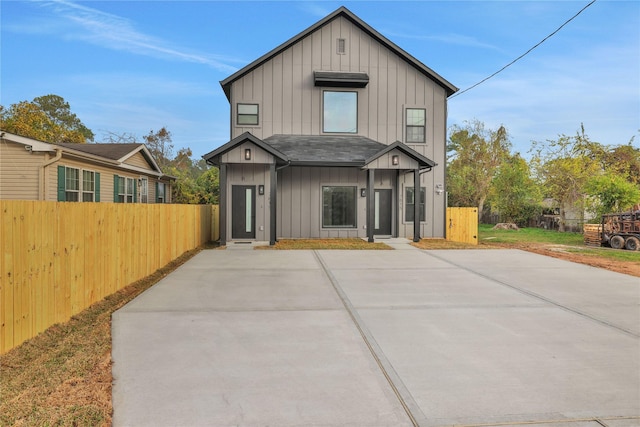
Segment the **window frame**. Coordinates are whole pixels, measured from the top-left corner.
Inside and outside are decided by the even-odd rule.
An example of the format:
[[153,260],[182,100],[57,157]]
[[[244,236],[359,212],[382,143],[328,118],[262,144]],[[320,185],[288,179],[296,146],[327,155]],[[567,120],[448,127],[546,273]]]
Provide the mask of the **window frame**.
[[[404,196],[405,194],[404,205],[405,210],[404,217],[404,223],[413,223],[414,221],[413,214],[414,216],[415,195],[415,191],[414,186],[404,186]],[[421,199],[425,199],[420,202],[420,222],[426,222],[426,187],[420,187]],[[412,192],[413,202],[409,204],[409,196],[408,192],[410,189]],[[411,218],[408,216],[411,215]],[[424,197],[421,196],[424,195]]]
[[[118,175],[118,198],[117,203],[135,203],[136,190],[135,188],[137,184],[137,179]],[[130,189],[129,183],[132,184]],[[131,194],[129,191],[131,188]]]
[[139,203],[148,203],[148,196],[149,192],[148,187],[148,177],[142,175],[139,179],[140,186],[139,195]]
[[[82,196],[82,202],[94,202],[96,198],[95,193],[96,195],[96,172],[91,170],[86,170],[82,169],[82,179],[81,188],[80,192]],[[85,174],[91,174],[91,178],[90,182],[92,187],[91,190],[87,190],[85,185],[86,183],[85,178]],[[92,200],[85,200],[85,195],[90,195]]]
[[[338,184],[323,184],[321,187],[321,223],[322,229],[358,229],[358,185]],[[327,219],[334,219],[333,210],[336,209],[332,204],[330,208],[331,211],[330,218],[327,218],[327,208],[325,205],[325,189],[351,189],[350,195],[351,199],[347,201],[353,203],[351,215],[353,220],[351,224],[345,224],[337,225],[331,223],[327,224]],[[349,213],[340,215],[345,218],[349,218]],[[344,209],[350,208],[347,205]]]
[[[405,125],[404,129],[405,135],[405,142],[408,144],[426,144],[427,115],[427,109],[424,107],[414,106],[404,107],[404,121]],[[412,124],[409,123],[409,111],[419,110],[423,112],[424,116],[424,124],[420,125]],[[422,128],[422,140],[420,141],[415,140],[409,141],[409,129],[417,129]]]
[[[65,201],[77,202],[81,202],[81,196],[82,192],[80,179],[81,173],[81,169],[73,167],[65,166]],[[69,188],[70,178],[70,171],[75,171],[76,176],[75,183],[77,188]]]
[[[156,187],[156,203],[165,203],[166,201],[166,184],[163,182],[159,182],[158,180]],[[159,190],[162,188],[162,191]],[[162,193],[161,197],[160,193]]]
[[[255,102],[238,102],[236,105],[236,126],[241,127],[260,127],[260,104]],[[241,106],[255,106],[256,110],[255,114],[240,113]],[[241,123],[240,117],[248,118],[247,117],[255,116],[255,123]]]
[[[322,133],[331,134],[357,134],[358,132],[359,99],[359,92],[354,90],[322,90]],[[337,130],[327,130],[327,94],[334,94],[332,93],[341,94],[355,94],[355,113],[354,117],[355,123],[355,127],[353,131]],[[338,116],[344,117],[344,114],[338,114]]]

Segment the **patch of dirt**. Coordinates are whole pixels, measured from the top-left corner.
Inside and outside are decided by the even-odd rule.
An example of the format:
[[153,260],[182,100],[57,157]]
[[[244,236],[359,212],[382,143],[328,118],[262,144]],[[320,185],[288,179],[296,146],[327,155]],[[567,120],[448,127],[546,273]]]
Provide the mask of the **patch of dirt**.
[[500,245],[509,248],[515,248],[543,255],[561,259],[568,261],[584,264],[595,267],[630,275],[640,278],[640,263],[632,261],[621,261],[623,260],[614,261],[602,258],[596,256],[579,253],[569,252],[570,247],[561,245],[556,245],[529,243],[520,243],[516,244]]

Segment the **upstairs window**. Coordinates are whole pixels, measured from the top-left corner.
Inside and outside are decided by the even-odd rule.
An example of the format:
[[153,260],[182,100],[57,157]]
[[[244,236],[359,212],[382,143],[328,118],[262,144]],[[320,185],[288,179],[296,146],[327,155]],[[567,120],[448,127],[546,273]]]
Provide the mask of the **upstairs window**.
[[328,133],[357,133],[357,92],[325,91],[323,95],[323,132]]
[[426,131],[426,110],[422,108],[406,108],[406,143],[425,143],[426,141],[425,137]]
[[259,108],[258,104],[246,104],[239,103],[237,106],[237,125],[244,125],[257,126],[259,123]]

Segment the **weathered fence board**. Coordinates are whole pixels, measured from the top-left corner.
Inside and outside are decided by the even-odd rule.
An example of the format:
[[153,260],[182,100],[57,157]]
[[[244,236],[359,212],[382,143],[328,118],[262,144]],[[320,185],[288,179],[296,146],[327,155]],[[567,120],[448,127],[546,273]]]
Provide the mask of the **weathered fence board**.
[[474,207],[448,207],[446,213],[446,239],[453,241],[477,245],[478,243],[478,209]]
[[205,205],[159,205],[99,203],[77,203],[1,200],[0,205],[0,247],[2,254],[0,261],[0,355],[56,323],[64,322],[87,307],[122,288],[152,273],[187,251],[217,238],[219,231],[211,229],[217,225],[218,207]]

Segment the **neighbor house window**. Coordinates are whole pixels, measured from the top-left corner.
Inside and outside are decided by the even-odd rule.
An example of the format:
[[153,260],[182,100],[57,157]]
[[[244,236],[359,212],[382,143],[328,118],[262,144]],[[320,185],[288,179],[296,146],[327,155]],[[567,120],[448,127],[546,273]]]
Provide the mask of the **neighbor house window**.
[[124,177],[119,176],[115,175],[115,187],[114,191],[115,197],[115,201],[119,203],[133,203],[136,198],[136,179]]
[[353,186],[322,186],[323,207],[323,211],[322,215],[323,227],[330,228],[356,228],[357,207],[356,198],[357,187]]
[[328,133],[357,133],[357,92],[349,92],[325,91],[323,97],[323,132]]
[[[414,222],[414,216],[415,196],[414,187],[405,187],[405,222]],[[420,221],[426,221],[425,205],[426,197],[426,188],[421,186],[420,191]]]
[[426,110],[421,108],[406,108],[406,143],[422,143],[426,142],[425,136],[426,132]]
[[163,183],[158,182],[157,184],[156,182],[156,203],[165,203],[165,184]]
[[259,108],[258,104],[243,104],[239,103],[237,106],[237,125],[254,125],[254,126],[259,124]]
[[95,201],[95,172],[83,170],[82,173],[83,178],[82,181],[82,202],[91,202]]
[[100,202],[100,173],[96,172],[83,170],[76,168],[68,167],[60,165],[58,169],[57,201],[95,202]]
[[80,182],[79,177],[80,171],[79,169],[66,167],[65,176],[65,201],[79,201],[80,186]]
[[141,177],[139,183],[140,181],[140,202],[143,203],[148,203],[148,178],[146,177]]

